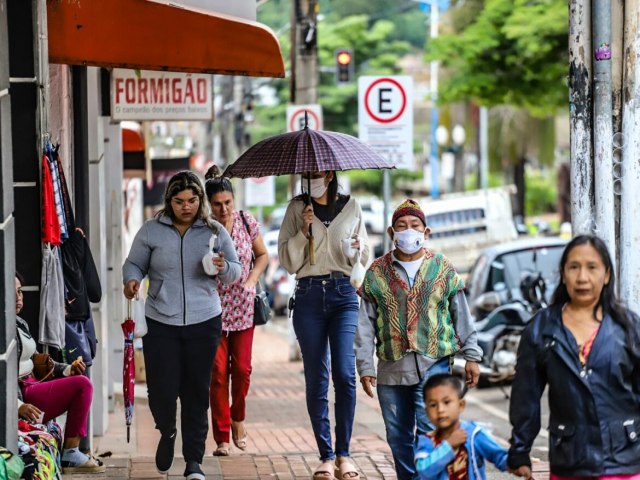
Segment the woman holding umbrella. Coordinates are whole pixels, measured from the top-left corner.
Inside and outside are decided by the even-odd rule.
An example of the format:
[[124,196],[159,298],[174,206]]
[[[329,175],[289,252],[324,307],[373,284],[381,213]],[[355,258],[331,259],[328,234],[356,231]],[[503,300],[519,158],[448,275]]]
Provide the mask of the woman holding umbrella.
[[[303,194],[292,200],[283,219],[278,242],[279,259],[283,267],[297,278],[293,324],[302,352],[305,377],[307,406],[322,463],[314,470],[314,479],[331,479],[337,469],[339,480],[357,479],[360,475],[349,459],[349,447],[353,424],[356,396],[354,341],[358,314],[358,298],[349,278],[354,264],[359,261],[365,266],[369,257],[369,247],[361,209],[355,199],[338,193],[338,182],[335,171],[316,171],[302,174]],[[330,370],[335,388],[336,437],[334,450],[332,443],[328,406],[329,374]],[[311,261],[309,238],[313,232],[316,262]]]
[[[129,299],[135,296],[144,277],[149,276],[149,290],[145,308],[148,330],[143,340],[149,402],[149,406],[161,436],[155,456],[157,469],[164,474],[172,467],[176,434],[176,399],[180,397],[183,453],[186,464],[185,477],[190,480],[205,479],[201,468],[208,429],[207,411],[209,406],[209,390],[212,366],[221,332],[221,304],[217,289],[218,282],[230,284],[239,279],[241,268],[231,239],[223,225],[210,219],[210,211],[201,182],[193,172],[183,171],[173,176],[168,183],[164,196],[164,207],[155,217],[144,224],[137,234],[123,268],[124,295]],[[209,254],[209,245],[213,235],[217,236],[213,246],[218,255],[205,259],[215,266],[203,264],[203,257]]]

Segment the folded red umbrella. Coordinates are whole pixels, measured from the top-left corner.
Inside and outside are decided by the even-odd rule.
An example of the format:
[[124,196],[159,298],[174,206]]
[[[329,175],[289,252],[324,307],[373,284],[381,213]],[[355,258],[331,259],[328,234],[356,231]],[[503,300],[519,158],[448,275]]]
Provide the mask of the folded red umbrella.
[[131,301],[129,298],[128,303],[128,310],[127,317],[121,325],[124,336],[124,352],[123,375],[123,393],[125,412],[125,416],[127,428],[127,444],[130,440],[130,427],[132,420],[134,408],[135,372],[133,339],[134,337],[135,323],[131,315]]

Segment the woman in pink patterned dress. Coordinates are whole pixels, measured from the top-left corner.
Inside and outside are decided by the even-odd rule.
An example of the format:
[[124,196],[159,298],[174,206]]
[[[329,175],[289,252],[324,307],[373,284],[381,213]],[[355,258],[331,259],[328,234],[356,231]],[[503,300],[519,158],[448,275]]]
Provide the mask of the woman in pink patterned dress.
[[[218,166],[212,166],[205,176],[206,181],[205,188],[215,219],[223,225],[232,237],[242,268],[241,278],[231,285],[219,284],[219,293],[222,303],[222,333],[213,368],[210,390],[210,401],[213,431],[217,447],[213,455],[224,456],[230,455],[230,435],[236,447],[241,450],[245,450],[247,446],[247,433],[244,426],[245,412],[245,400],[250,384],[252,343],[254,330],[253,318],[254,310],[255,287],[268,262],[267,251],[256,220],[248,211],[236,211],[234,207],[234,195],[232,185],[229,179],[220,176]],[[231,386],[231,406],[229,400],[229,390]],[[252,252],[255,259],[252,266]]]

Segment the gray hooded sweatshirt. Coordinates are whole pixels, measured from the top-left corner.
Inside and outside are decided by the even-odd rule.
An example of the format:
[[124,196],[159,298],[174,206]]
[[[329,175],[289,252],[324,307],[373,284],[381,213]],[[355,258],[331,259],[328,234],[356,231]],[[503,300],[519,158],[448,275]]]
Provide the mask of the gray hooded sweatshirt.
[[123,267],[123,280],[124,284],[133,279],[140,281],[145,277],[149,276],[149,288],[145,308],[145,315],[151,319],[169,325],[180,326],[200,323],[222,314],[222,309],[217,287],[219,281],[225,284],[231,284],[240,278],[241,268],[231,237],[220,223],[212,221],[218,230],[214,250],[224,253],[226,267],[215,276],[210,276],[205,273],[202,261],[203,256],[209,251],[209,242],[212,232],[203,220],[197,219],[182,237],[168,216],[163,215],[147,221],[137,233],[126,261]]

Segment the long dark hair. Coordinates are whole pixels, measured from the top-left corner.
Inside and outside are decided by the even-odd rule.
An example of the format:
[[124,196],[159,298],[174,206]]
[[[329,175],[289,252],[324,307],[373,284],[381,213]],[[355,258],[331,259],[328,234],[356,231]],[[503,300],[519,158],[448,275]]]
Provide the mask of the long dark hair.
[[[330,181],[327,187],[327,197],[328,195],[327,205],[329,213],[332,214],[335,210],[336,205],[338,196],[338,190],[339,186],[336,171],[326,171],[325,174],[333,173],[333,177]],[[311,196],[306,193],[301,193],[292,200],[298,200],[305,201]],[[301,177],[301,188],[304,182],[307,182],[307,180]]]
[[[594,307],[593,316],[597,319],[597,311],[601,306],[604,313],[608,313],[614,321],[622,326],[626,334],[628,343],[632,348],[636,341],[637,333],[633,327],[627,310],[617,298],[615,287],[615,267],[612,262],[607,246],[602,239],[594,235],[579,235],[572,239],[567,245],[562,255],[559,266],[560,270],[561,280],[563,280],[564,270],[570,252],[575,248],[582,245],[590,245],[597,251],[603,262],[610,276],[608,283],[604,285],[598,302]],[[571,300],[564,281],[560,281],[552,296],[551,302],[551,306],[561,307]]]
[[211,197],[216,194],[223,192],[230,192],[234,198],[234,193],[231,181],[226,177],[222,177],[222,173],[220,169],[217,165],[214,165],[209,168],[205,174],[205,188],[207,199],[211,200]]
[[211,220],[211,214],[208,201],[206,201],[204,190],[201,181],[195,173],[185,170],[174,175],[168,182],[164,195],[164,201],[163,208],[156,213],[155,218],[166,215],[174,221],[175,217],[171,203],[172,198],[183,191],[190,189],[199,198],[199,203],[196,218],[200,219],[216,234],[218,230]]

